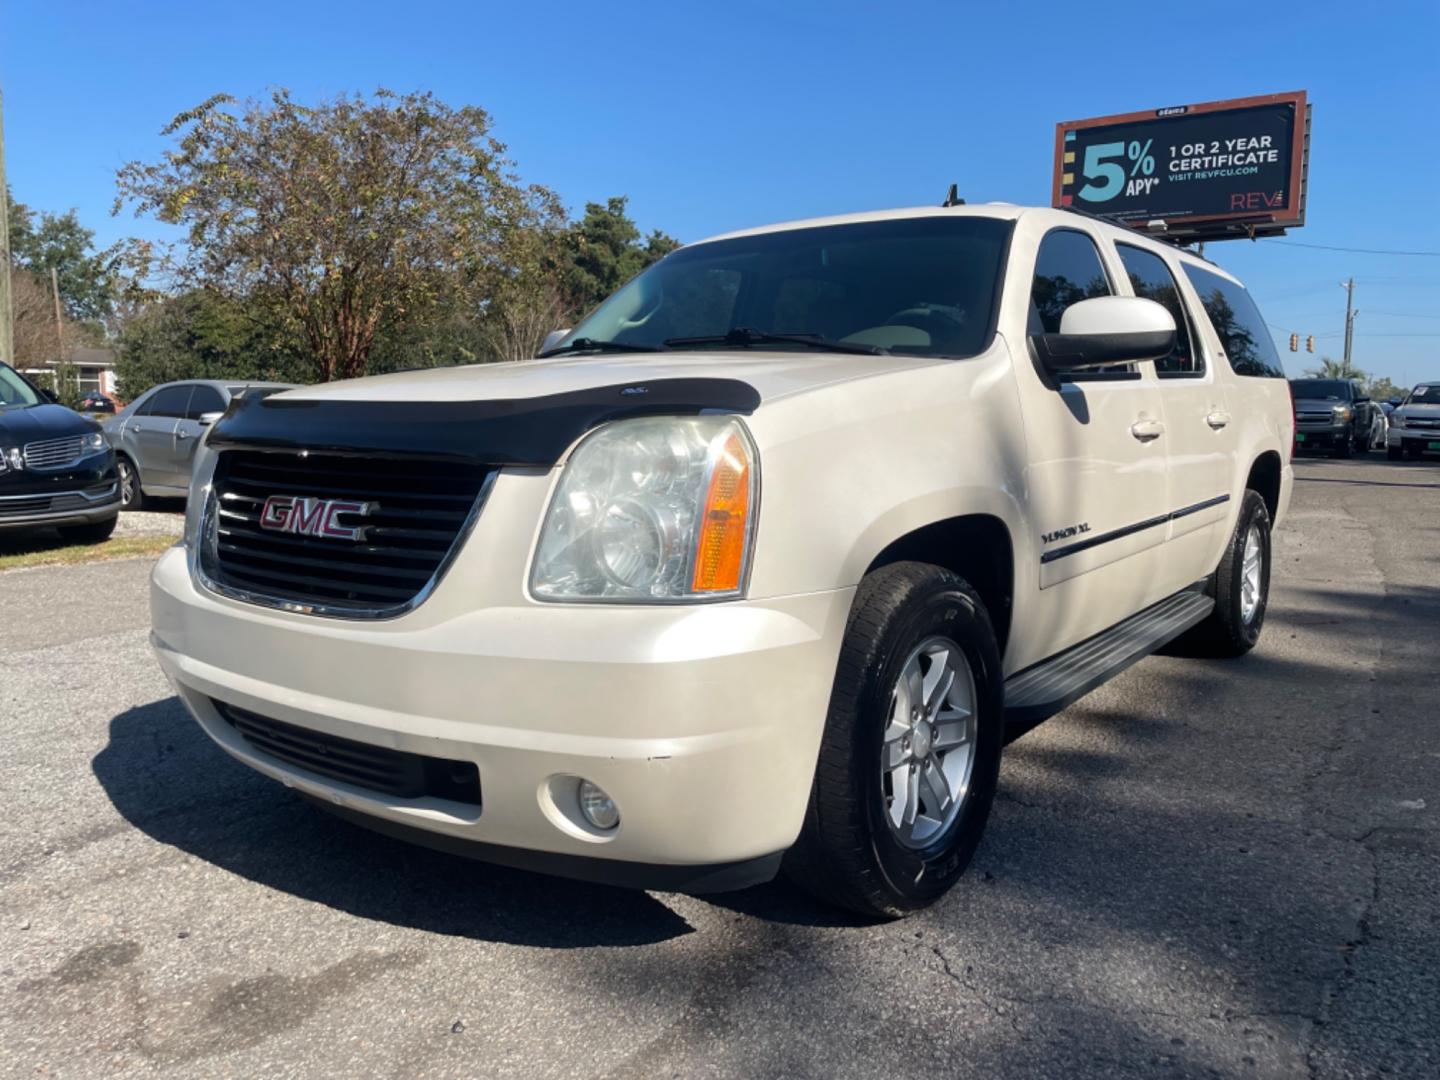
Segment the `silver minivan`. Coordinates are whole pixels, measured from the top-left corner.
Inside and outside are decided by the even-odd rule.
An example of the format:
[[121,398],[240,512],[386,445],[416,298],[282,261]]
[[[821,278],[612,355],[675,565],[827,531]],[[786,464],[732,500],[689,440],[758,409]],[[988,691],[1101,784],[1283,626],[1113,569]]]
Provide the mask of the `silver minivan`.
[[124,510],[141,510],[146,497],[186,497],[195,451],[206,428],[223,414],[234,397],[250,392],[271,392],[292,388],[293,384],[223,380],[189,380],[152,387],[124,409],[105,428],[110,445],[115,450]]

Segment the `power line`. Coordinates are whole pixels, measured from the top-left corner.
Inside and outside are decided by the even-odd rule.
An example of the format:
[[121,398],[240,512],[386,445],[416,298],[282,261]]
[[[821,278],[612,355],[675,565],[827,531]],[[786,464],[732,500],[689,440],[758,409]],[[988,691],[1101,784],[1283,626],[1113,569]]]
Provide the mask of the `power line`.
[[1261,242],[1268,244],[1274,244],[1319,250],[1376,255],[1436,257],[1440,257],[1440,251],[1406,250],[1373,249],[1313,244],[1295,241],[1272,239],[1267,239]]

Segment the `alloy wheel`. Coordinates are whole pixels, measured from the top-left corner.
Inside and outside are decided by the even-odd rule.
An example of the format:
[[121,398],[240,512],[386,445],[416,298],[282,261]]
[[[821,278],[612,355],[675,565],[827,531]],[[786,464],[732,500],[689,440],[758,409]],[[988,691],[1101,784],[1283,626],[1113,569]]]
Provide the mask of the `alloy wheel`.
[[909,849],[932,845],[955,821],[968,793],[975,756],[976,724],[976,687],[969,661],[959,646],[948,638],[936,636],[923,640],[906,659],[894,688],[881,751],[881,789],[886,820],[897,839]]
[[1241,619],[1247,625],[1253,622],[1259,607],[1262,589],[1263,567],[1263,545],[1259,525],[1252,523],[1247,531],[1242,560],[1240,608]]

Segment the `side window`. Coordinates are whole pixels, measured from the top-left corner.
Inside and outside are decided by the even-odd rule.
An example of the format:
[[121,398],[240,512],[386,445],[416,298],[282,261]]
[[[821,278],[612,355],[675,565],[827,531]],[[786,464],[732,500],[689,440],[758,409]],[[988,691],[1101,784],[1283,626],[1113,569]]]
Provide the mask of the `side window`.
[[145,408],[145,415],[172,418],[185,417],[192,387],[187,384],[162,388]]
[[1265,323],[1253,299],[1244,287],[1208,270],[1185,263],[1185,272],[1199,296],[1211,324],[1220,340],[1232,370],[1238,375],[1256,377],[1285,378],[1279,355]]
[[1085,233],[1069,229],[1056,229],[1043,238],[1038,251],[1032,289],[1028,333],[1058,333],[1064,309],[1081,300],[1111,295],[1113,291],[1094,241]]
[[226,407],[226,403],[220,392],[213,387],[202,385],[196,385],[191,396],[186,413],[186,418],[192,420],[198,420],[200,416],[206,413],[223,412]]
[[1156,373],[1162,377],[1199,376],[1204,374],[1204,362],[1197,347],[1191,323],[1174,277],[1164,260],[1152,252],[1126,244],[1116,244],[1117,249],[1136,296],[1160,303],[1170,312],[1176,324],[1177,336],[1175,348],[1169,356],[1156,362]]

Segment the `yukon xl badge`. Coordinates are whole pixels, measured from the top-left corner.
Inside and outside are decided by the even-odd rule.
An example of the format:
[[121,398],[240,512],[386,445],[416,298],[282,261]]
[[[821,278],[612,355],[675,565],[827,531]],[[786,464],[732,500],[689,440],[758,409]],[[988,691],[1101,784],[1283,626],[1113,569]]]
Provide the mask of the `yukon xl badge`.
[[344,500],[330,500],[314,497],[273,495],[266,499],[259,522],[261,529],[319,538],[360,541],[366,538],[366,527],[341,524],[338,519],[343,514],[365,516],[375,513],[379,507],[376,503]]
[[1062,539],[1066,539],[1075,536],[1090,533],[1090,526],[1086,521],[1071,526],[1043,534],[1041,538],[1043,544],[1047,545]]

